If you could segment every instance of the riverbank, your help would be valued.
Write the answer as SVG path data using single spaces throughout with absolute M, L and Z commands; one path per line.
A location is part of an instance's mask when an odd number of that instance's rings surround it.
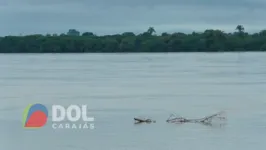
M 263 30 L 258 33 L 252 33 L 252 34 L 245 32 L 244 27 L 240 25 L 238 25 L 235 33 L 226 33 L 220 30 L 215 30 L 209 29 L 202 32 L 195 32 L 188 34 L 179 32 L 170 34 L 168 33 L 164 33 L 157 35 L 154 28 L 150 27 L 146 32 L 136 35 L 132 32 L 126 32 L 122 34 L 98 36 L 91 32 L 87 32 L 80 34 L 80 32 L 74 29 L 70 29 L 66 34 L 40 35 L 41 34 L 20 36 L 10 36 L 0 37 L 0 53 L 139 53 L 143 52 L 147 53 L 164 52 L 231 52 L 254 51 L 266 51 L 266 30 Z

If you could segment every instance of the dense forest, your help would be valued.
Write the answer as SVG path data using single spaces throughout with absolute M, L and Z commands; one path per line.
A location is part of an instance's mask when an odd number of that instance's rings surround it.
M 81 33 L 75 29 L 70 29 L 67 33 L 59 35 L 55 34 L 49 35 L 41 35 L 11 36 L 0 37 L 0 53 L 96 53 L 129 52 L 209 52 L 242 51 L 266 51 L 266 30 L 263 30 L 258 33 L 253 33 L 251 34 L 247 33 L 242 25 L 238 25 L 233 33 L 226 33 L 220 30 L 215 30 L 209 29 L 202 32 L 193 32 L 189 34 L 178 32 L 170 34 L 168 33 L 163 33 L 157 36 L 155 29 L 150 26 L 146 32 L 136 35 L 132 32 L 126 32 L 121 34 L 98 36 L 91 32 Z

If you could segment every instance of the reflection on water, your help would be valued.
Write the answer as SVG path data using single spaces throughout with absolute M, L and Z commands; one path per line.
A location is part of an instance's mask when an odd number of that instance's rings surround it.
M 0 98 L 1 102 L 0 109 L 0 149 L 13 150 L 21 149 L 34 150 L 45 150 L 49 149 L 56 150 L 66 149 L 73 150 L 84 150 L 88 149 L 101 150 L 146 150 L 150 149 L 159 150 L 163 149 L 170 150 L 178 148 L 183 149 L 248 150 L 252 149 L 265 150 L 266 116 L 266 53 L 180 53 L 178 54 L 86 54 L 82 55 L 68 54 L 63 55 L 51 54 L 37 55 L 33 54 L 17 55 L 0 55 Z M 52 130 L 50 121 L 44 128 L 36 130 L 27 130 L 22 128 L 22 112 L 28 104 L 37 102 L 50 106 L 54 104 L 68 105 L 73 104 L 88 104 L 91 116 L 95 116 L 95 130 Z M 226 111 L 228 119 L 224 122 L 214 122 L 210 124 L 190 123 L 174 124 L 165 122 L 171 113 L 190 118 L 199 118 L 219 111 Z M 142 116 L 156 120 L 156 123 L 144 124 L 135 124 L 133 118 Z

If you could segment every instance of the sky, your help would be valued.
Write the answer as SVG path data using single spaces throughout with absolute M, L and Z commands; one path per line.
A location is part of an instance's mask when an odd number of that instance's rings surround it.
M 92 32 L 98 35 L 111 34 L 119 34 L 125 32 L 143 33 L 150 27 L 154 27 L 157 33 L 167 32 L 171 33 L 176 32 L 202 32 L 207 29 L 219 29 L 228 32 L 234 32 L 236 26 L 241 23 L 245 28 L 246 32 L 256 32 L 266 28 L 266 0 L 0 0 L 0 36 L 13 35 L 40 34 L 66 33 L 70 29 L 76 29 L 81 32 Z

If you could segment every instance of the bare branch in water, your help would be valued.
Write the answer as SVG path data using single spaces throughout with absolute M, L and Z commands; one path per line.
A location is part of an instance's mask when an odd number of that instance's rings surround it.
M 170 116 L 166 121 L 166 122 L 173 123 L 182 123 L 191 122 L 196 123 L 211 124 L 214 119 L 222 120 L 226 120 L 226 117 L 224 116 L 225 114 L 226 113 L 222 111 L 212 115 L 204 117 L 205 118 L 195 119 L 187 119 L 183 117 L 175 116 L 177 115 L 171 114 Z

